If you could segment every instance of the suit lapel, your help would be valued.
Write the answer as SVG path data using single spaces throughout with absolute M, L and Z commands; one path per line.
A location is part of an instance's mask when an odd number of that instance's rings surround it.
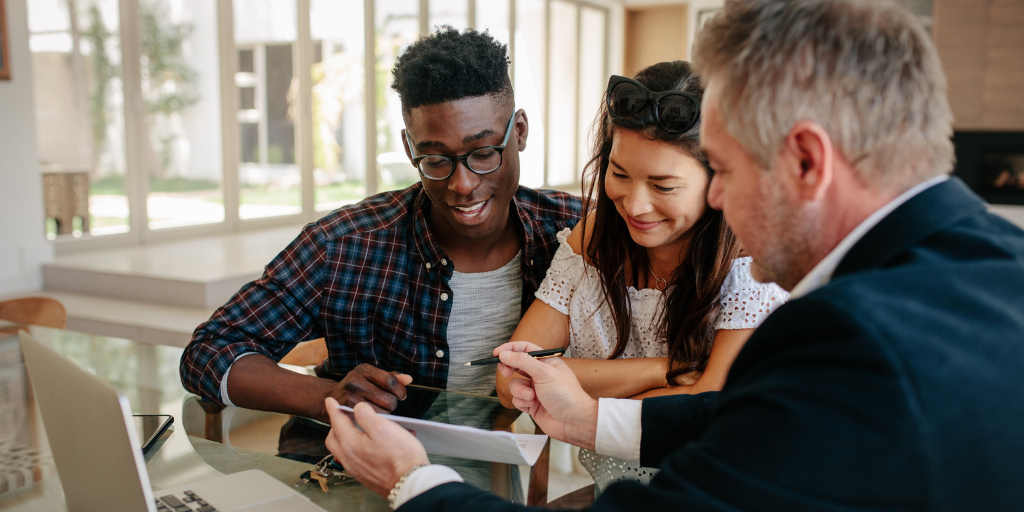
M 986 204 L 977 196 L 958 178 L 952 178 L 918 194 L 889 214 L 854 245 L 835 270 L 833 277 L 879 267 L 885 264 L 907 248 L 941 229 L 966 217 L 986 211 Z

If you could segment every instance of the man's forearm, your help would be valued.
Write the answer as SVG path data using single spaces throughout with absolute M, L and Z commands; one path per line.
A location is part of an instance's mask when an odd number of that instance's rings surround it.
M 260 354 L 254 354 L 237 360 L 232 366 L 228 376 L 228 393 L 233 404 L 240 407 L 270 411 L 307 417 L 327 421 L 327 417 L 324 407 L 324 401 L 336 384 L 334 381 L 296 373 L 279 367 L 272 359 Z

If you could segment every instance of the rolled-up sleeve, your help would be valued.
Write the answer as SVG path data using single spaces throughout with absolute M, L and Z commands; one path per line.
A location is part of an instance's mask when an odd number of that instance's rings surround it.
M 223 376 L 240 356 L 256 353 L 278 361 L 299 342 L 322 336 L 319 318 L 321 299 L 322 282 L 327 271 L 326 256 L 328 242 L 317 224 L 310 224 L 269 264 L 260 278 L 247 284 L 238 292 L 207 321 L 198 327 L 182 356 L 179 369 L 182 382 L 186 389 L 209 400 L 222 403 L 221 393 Z

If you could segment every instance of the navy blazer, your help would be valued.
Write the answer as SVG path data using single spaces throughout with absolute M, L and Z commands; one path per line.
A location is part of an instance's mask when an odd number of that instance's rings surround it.
M 630 481 L 613 484 L 594 502 L 593 510 L 780 511 L 849 511 L 884 510 L 987 511 L 1024 510 L 1024 319 L 1024 232 L 988 211 L 985 204 L 956 178 L 925 190 L 895 210 L 864 236 L 841 262 L 828 285 L 782 306 L 763 323 L 738 355 L 722 392 L 648 399 L 643 402 L 641 463 L 662 468 L 649 486 Z M 509 510 L 522 508 L 464 484 L 441 485 L 409 501 L 401 510 Z

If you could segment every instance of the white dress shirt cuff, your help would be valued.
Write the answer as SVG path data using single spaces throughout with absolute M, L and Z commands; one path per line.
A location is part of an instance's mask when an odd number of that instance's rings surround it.
M 463 478 L 454 470 L 448 467 L 441 465 L 428 465 L 417 469 L 411 473 L 409 475 L 399 490 L 395 500 L 395 508 L 398 508 L 408 501 L 421 494 L 435 487 L 446 483 L 455 482 L 464 482 Z
M 252 355 L 256 352 L 247 352 L 249 353 L 244 353 L 237 357 L 227 369 L 222 376 L 220 387 L 221 401 L 224 406 L 235 406 L 230 400 L 228 394 L 228 376 L 232 366 L 239 360 L 244 357 L 250 355 Z
M 641 422 L 642 400 L 600 398 L 595 446 L 597 452 L 603 455 L 620 458 L 628 461 L 639 462 L 642 429 Z

